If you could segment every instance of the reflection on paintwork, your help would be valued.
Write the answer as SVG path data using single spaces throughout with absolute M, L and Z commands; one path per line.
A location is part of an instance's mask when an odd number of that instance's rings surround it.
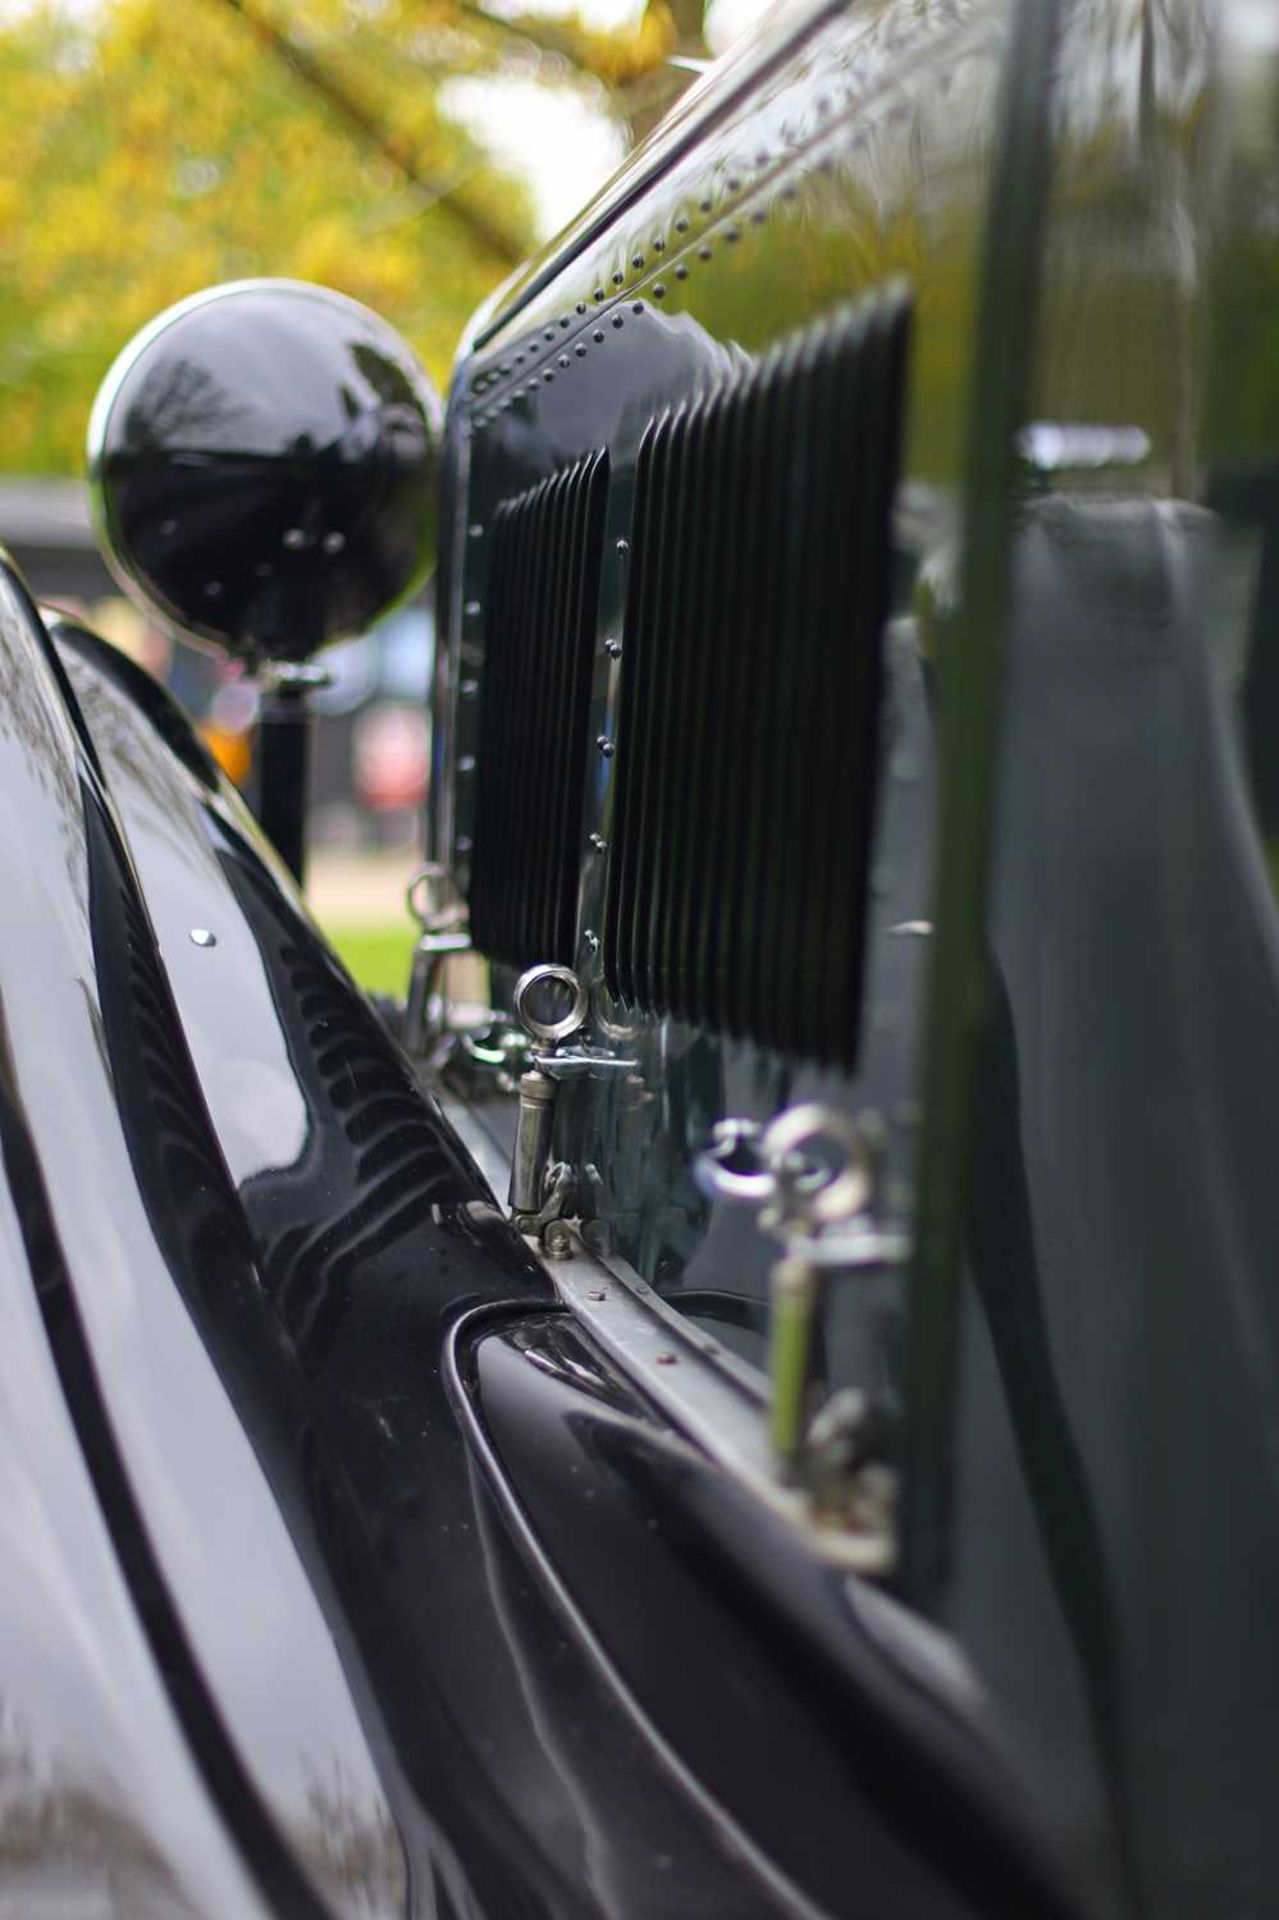
M 243 1229 L 225 1215 L 231 1189 L 183 1081 L 183 1058 L 166 1036 L 164 1000 L 154 984 L 147 926 L 133 902 L 50 668 L 47 640 L 8 582 L 0 582 L 7 617 L 0 626 L 0 684 L 13 688 L 13 703 L 0 708 L 0 773 L 6 825 L 0 848 L 10 941 L 0 952 L 0 997 L 5 1015 L 7 1100 L 20 1112 L 47 1189 L 50 1221 L 74 1280 L 76 1304 L 96 1355 L 103 1392 L 129 1477 L 202 1664 L 218 1686 L 241 1758 L 278 1821 L 316 1871 L 331 1865 L 317 1820 L 328 1784 L 339 1779 L 356 1824 L 376 1834 L 386 1819 L 382 1794 L 330 1639 L 269 1487 L 175 1284 L 193 1253 L 165 1213 L 159 1171 L 181 1183 L 202 1284 L 235 1289 L 254 1284 Z M 395 1911 L 397 1852 L 378 1842 L 380 1901 Z M 156 1107 L 140 1117 L 132 1089 L 149 1082 Z M 127 937 L 110 918 L 118 899 Z
M 915 573 L 938 573 L 954 540 L 953 492 L 964 439 L 959 405 L 978 238 L 976 211 L 986 170 L 1005 8 L 992 5 L 859 8 L 834 19 L 765 83 L 746 111 L 675 162 L 655 189 L 488 334 L 467 372 L 470 489 L 455 606 L 453 681 L 483 674 L 489 526 L 514 474 L 533 478 L 606 443 L 614 476 L 606 536 L 589 738 L 616 736 L 619 676 L 612 649 L 624 627 L 633 480 L 639 442 L 654 412 L 744 368 L 811 313 L 902 274 L 917 302 L 898 516 L 895 604 L 902 611 Z M 915 1125 L 915 1057 L 920 954 L 888 929 L 930 913 L 931 724 L 917 628 L 902 620 L 891 639 L 861 1065 L 853 1081 L 793 1066 L 737 1041 L 716 1042 L 671 1023 L 638 1022 L 640 1100 L 575 1096 L 560 1102 L 563 1157 L 600 1171 L 597 1198 L 620 1252 L 645 1276 L 754 1361 L 763 1356 L 765 1280 L 774 1252 L 746 1217 L 703 1200 L 687 1171 L 716 1121 L 731 1115 L 763 1120 L 795 1098 L 874 1107 L 887 1121 L 894 1208 L 907 1204 Z M 832 1347 L 834 1376 L 879 1384 L 897 1336 L 894 1303 L 871 1287 L 837 1306 Z M 582 843 L 609 847 L 615 761 L 590 756 Z M 576 963 L 588 980 L 599 970 L 586 930 L 602 926 L 604 859 L 584 859 Z M 477 751 L 475 701 L 435 713 L 443 751 L 467 762 Z M 464 880 L 471 837 L 470 793 L 463 779 L 456 800 L 454 859 Z
M 346 297 L 297 281 L 251 281 L 214 288 L 168 309 L 126 347 L 102 386 L 90 424 L 88 464 L 105 555 L 122 582 L 165 625 L 246 658 L 303 660 L 325 643 L 359 634 L 421 582 L 433 553 L 439 402 L 412 354 L 387 324 Z
M 1279 1128 L 1279 911 L 1273 899 L 1279 717 L 1273 546 L 1279 416 L 1273 325 L 1276 47 L 1258 43 L 1250 6 L 1177 3 L 1158 8 L 1067 8 L 1055 176 L 1045 237 L 1045 308 L 1030 435 L 1059 435 L 1055 459 L 1033 461 L 1019 513 L 994 886 L 988 922 L 991 980 L 974 1121 L 976 1163 L 959 1455 L 958 1567 L 949 1616 L 1007 1711 L 1028 1770 L 1072 1846 L 1078 1875 L 1103 1906 L 1185 1920 L 1266 1911 L 1273 1894 L 1271 1748 L 1279 1701 L 1271 1650 L 1279 1561 L 1275 1277 L 1279 1238 L 1272 1146 Z M 1068 457 L 1079 422 L 1107 454 L 1095 461 Z
M 170 1910 L 207 1917 L 260 1912 L 255 1892 L 209 1805 L 143 1635 L 77 1443 L 48 1349 L 12 1200 L 0 1191 L 0 1310 L 5 1330 L 3 1381 L 0 1385 L 0 1556 L 7 1574 L 0 1586 L 0 1910 L 21 1914 L 74 1911 L 73 1901 L 98 1899 L 104 1915 Z M 5 1081 L 6 1107 L 14 1089 Z
M 192 839 L 189 827 L 189 783 L 171 756 L 156 754 L 154 731 L 127 695 L 67 644 L 62 652 L 67 671 L 99 748 L 128 778 L 117 777 L 116 796 L 133 852 L 154 882 L 154 928 L 167 971 L 187 1013 L 186 1035 L 220 1123 L 219 1142 L 233 1179 L 238 1183 L 263 1170 L 293 1163 L 303 1153 L 309 1122 L 275 1021 L 261 1017 L 261 995 L 244 991 L 240 1000 L 235 1044 L 227 1044 L 223 981 L 263 975 L 258 950 L 237 918 L 221 917 L 215 930 L 219 955 L 192 948 L 190 929 L 207 918 L 216 861 L 211 851 Z

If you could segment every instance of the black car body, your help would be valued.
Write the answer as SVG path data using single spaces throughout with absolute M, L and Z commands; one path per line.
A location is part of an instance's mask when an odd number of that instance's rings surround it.
M 460 354 L 445 424 L 428 900 L 402 1043 L 326 949 L 289 874 L 163 692 L 91 635 L 40 614 L 11 570 L 0 583 L 3 929 L 0 933 L 4 1533 L 0 1913 L 666 1916 L 1265 1915 L 1279 1907 L 1272 1829 L 1279 1540 L 1275 1471 L 1279 928 L 1273 896 L 1273 471 L 1279 424 L 1271 296 L 1279 253 L 1279 27 L 1253 0 L 891 0 L 789 13 L 696 90 L 597 203 L 477 319 Z M 440 963 L 468 941 L 492 963 L 492 1007 L 451 1005 Z M 574 1003 L 560 1033 L 526 974 L 543 966 Z

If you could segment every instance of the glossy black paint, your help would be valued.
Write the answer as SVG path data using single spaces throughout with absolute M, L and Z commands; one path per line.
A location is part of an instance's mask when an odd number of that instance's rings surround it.
M 236 282 L 193 297 L 160 316 L 125 350 L 103 384 L 90 428 L 89 463 L 100 533 L 107 557 L 121 580 L 160 621 L 247 660 L 303 661 L 330 641 L 359 634 L 420 584 L 433 558 L 440 404 L 412 353 L 386 323 L 344 296 L 300 282 Z
M 371 1010 L 351 988 L 255 830 L 168 708 L 84 636 L 61 632 L 74 695 L 16 588 L 0 604 L 2 1125 L 0 1279 L 9 1345 L 0 1360 L 0 1541 L 31 1577 L 6 1603 L 4 1684 L 52 1776 L 71 1779 L 121 1882 L 213 1914 L 352 1902 L 351 1859 L 374 1855 L 383 1910 L 484 1916 L 841 1914 L 1096 1913 L 1227 1920 L 1270 1911 L 1275 1592 L 1276 936 L 1267 745 L 1274 579 L 1262 564 L 1276 405 L 1246 353 L 1267 306 L 1278 168 L 1237 76 L 1279 70 L 1260 9 L 1171 6 L 1134 15 L 1067 6 L 1046 116 L 1056 169 L 1040 224 L 1045 281 L 1029 374 L 1034 409 L 1061 443 L 1077 425 L 1139 431 L 1148 453 L 1130 469 L 1036 466 L 998 407 L 974 423 L 997 525 L 984 604 L 1008 653 L 974 1090 L 946 1151 L 976 1158 L 964 1238 L 955 1429 L 944 1378 L 930 1418 L 956 1469 L 955 1562 L 935 1601 L 946 1635 L 826 1569 L 683 1443 L 574 1329 Z M 600 641 L 623 606 L 634 453 L 647 416 L 801 321 L 855 270 L 875 283 L 904 246 L 921 295 L 906 457 L 864 1074 L 850 1086 L 676 1027 L 644 1035 L 653 1127 L 615 1183 L 647 1181 L 641 1257 L 672 1255 L 693 1300 L 751 1323 L 768 1248 L 691 1193 L 688 1151 L 725 1105 L 764 1115 L 802 1091 L 908 1106 L 915 1087 L 914 976 L 893 925 L 929 911 L 934 715 L 952 687 L 954 534 L 963 514 L 967 339 L 1009 11 L 993 4 L 836 12 L 769 57 L 759 97 L 732 100 L 515 291 L 459 370 L 450 429 L 448 585 L 458 732 L 483 651 L 484 525 L 499 498 L 605 442 L 613 460 Z M 359 1779 L 360 1847 L 334 1858 L 339 1818 L 281 1759 L 299 1744 Z M 860 1365 L 892 1364 L 877 1299 L 849 1344 Z M 66 1822 L 31 1874 L 92 1874 Z M 617 675 L 600 645 L 589 729 L 615 713 Z M 465 783 L 439 801 L 460 858 L 469 820 Z M 1033 1836 L 1040 1818 L 1070 1857 L 1069 1896 Z M 583 953 L 602 887 L 588 863 L 578 911 Z M 587 786 L 585 825 L 606 823 L 608 772 Z M 1240 419 L 1232 383 L 1267 401 Z M 1204 321 L 1229 348 L 1198 359 Z
M 542 1549 L 638 1698 L 645 1701 L 674 1752 L 708 1792 L 732 1809 L 753 1845 L 826 1913 L 905 1917 L 940 1910 L 976 1914 L 1074 1911 L 1036 1841 L 1029 1806 L 979 1715 L 969 1676 L 908 1612 L 805 1551 L 793 1532 L 669 1431 L 572 1322 L 562 1315 L 511 1318 L 488 1331 L 481 1321 L 459 1349 L 459 1374 Z M 766 1727 L 773 1765 L 759 1772 L 741 1764 Z
M 814 1912 L 950 1916 L 999 1910 L 1068 1912 L 980 1725 L 980 1707 L 933 1669 L 906 1625 L 875 1623 L 873 1598 L 846 1595 L 681 1444 L 655 1426 L 624 1381 L 590 1354 L 551 1306 L 546 1278 L 511 1234 L 382 1026 L 324 947 L 238 802 L 166 743 L 101 645 L 62 625 L 57 634 L 139 874 L 203 1099 L 226 1157 L 262 1284 L 255 1303 L 222 1322 L 214 1295 L 189 1297 L 328 1620 L 407 1855 L 411 1910 L 457 1913 L 741 1917 Z M 548 1370 L 513 1333 L 533 1311 Z M 506 1350 L 519 1357 L 511 1396 L 492 1375 Z M 925 1801 L 935 1817 L 931 1844 L 913 1833 Z M 217 933 L 213 949 L 190 943 L 193 923 Z
M 3 862 L 7 909 L 0 944 L 4 1042 L 2 1109 L 6 1388 L 25 1411 L 11 1436 L 3 1682 L 6 1710 L 5 1891 L 20 1901 L 74 1905 L 113 1885 L 142 1910 L 159 1896 L 194 1912 L 328 1912 L 332 1865 L 309 1791 L 339 1758 L 352 1810 L 376 1816 L 380 1794 L 323 1627 L 276 1510 L 252 1479 L 205 1479 L 207 1463 L 228 1459 L 242 1470 L 247 1445 L 176 1289 L 199 1279 L 240 1320 L 251 1270 L 245 1232 L 177 1048 L 135 892 L 67 682 L 20 584 L 0 574 L 0 654 L 6 697 L 0 717 L 0 774 L 6 798 Z M 306 1740 L 280 1743 L 259 1708 L 264 1650 L 286 1695 L 301 1688 L 323 1732 L 309 1754 L 319 1770 L 308 1779 Z M 39 1305 L 47 1343 L 33 1355 L 20 1330 Z M 262 1609 L 260 1581 L 276 1587 L 275 1609 Z M 291 1612 L 288 1643 L 280 1641 L 280 1607 Z
M 1204 1920 L 1273 1906 L 1274 1595 L 1276 1591 L 1275 1140 L 1276 873 L 1274 472 L 1279 422 L 1273 327 L 1279 162 L 1273 113 L 1279 54 L 1274 12 L 1242 1 L 1004 6 L 978 3 L 835 10 L 764 46 L 750 97 L 714 90 L 480 318 L 456 373 L 446 434 L 456 504 L 440 711 L 455 731 L 457 780 L 437 802 L 435 852 L 466 878 L 484 659 L 489 528 L 503 500 L 571 460 L 607 449 L 611 478 L 582 824 L 583 868 L 575 962 L 590 980 L 624 744 L 604 763 L 590 749 L 619 719 L 616 652 L 633 552 L 635 454 L 646 429 L 854 295 L 906 274 L 917 311 L 895 528 L 900 566 L 889 657 L 895 710 L 884 747 L 865 1016 L 872 1051 L 855 1078 L 825 1077 L 670 1020 L 627 1036 L 643 1064 L 651 1125 L 628 1167 L 599 1119 L 565 1124 L 561 1150 L 605 1167 L 623 1253 L 675 1303 L 737 1297 L 742 1320 L 761 1312 L 770 1244 L 691 1190 L 687 1163 L 717 1118 L 763 1118 L 802 1095 L 896 1114 L 889 1152 L 921 1244 L 904 1589 L 954 1635 L 990 1688 L 1023 1777 L 1069 1853 L 1080 1894 L 1102 1912 Z M 919 981 L 895 937 L 908 922 L 934 926 L 932 1032 L 921 1041 Z M 898 1375 L 898 1356 L 867 1310 L 848 1345 L 855 1365 Z M 681 538 L 723 539 L 722 499 L 689 492 Z M 667 820 L 684 785 L 701 775 L 672 764 Z

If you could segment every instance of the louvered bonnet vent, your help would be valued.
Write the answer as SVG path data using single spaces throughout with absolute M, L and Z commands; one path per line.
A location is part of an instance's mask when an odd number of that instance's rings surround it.
M 572 962 L 580 864 L 580 829 L 585 773 L 585 744 L 608 475 L 607 454 L 599 451 L 501 504 L 493 522 L 479 734 L 477 787 L 469 895 L 472 937 L 478 950 L 516 967 L 549 960 Z
M 897 470 L 910 301 L 895 289 L 789 339 L 747 370 L 653 421 L 640 451 L 624 639 L 603 957 L 608 989 L 624 1003 L 850 1070 L 856 1061 L 891 522 Z

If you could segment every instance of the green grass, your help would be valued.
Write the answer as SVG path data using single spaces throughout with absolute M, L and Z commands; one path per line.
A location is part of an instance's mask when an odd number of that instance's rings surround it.
M 388 920 L 347 925 L 329 923 L 324 929 L 336 951 L 358 983 L 368 991 L 404 996 L 407 989 L 416 929 L 408 918 L 398 916 Z

